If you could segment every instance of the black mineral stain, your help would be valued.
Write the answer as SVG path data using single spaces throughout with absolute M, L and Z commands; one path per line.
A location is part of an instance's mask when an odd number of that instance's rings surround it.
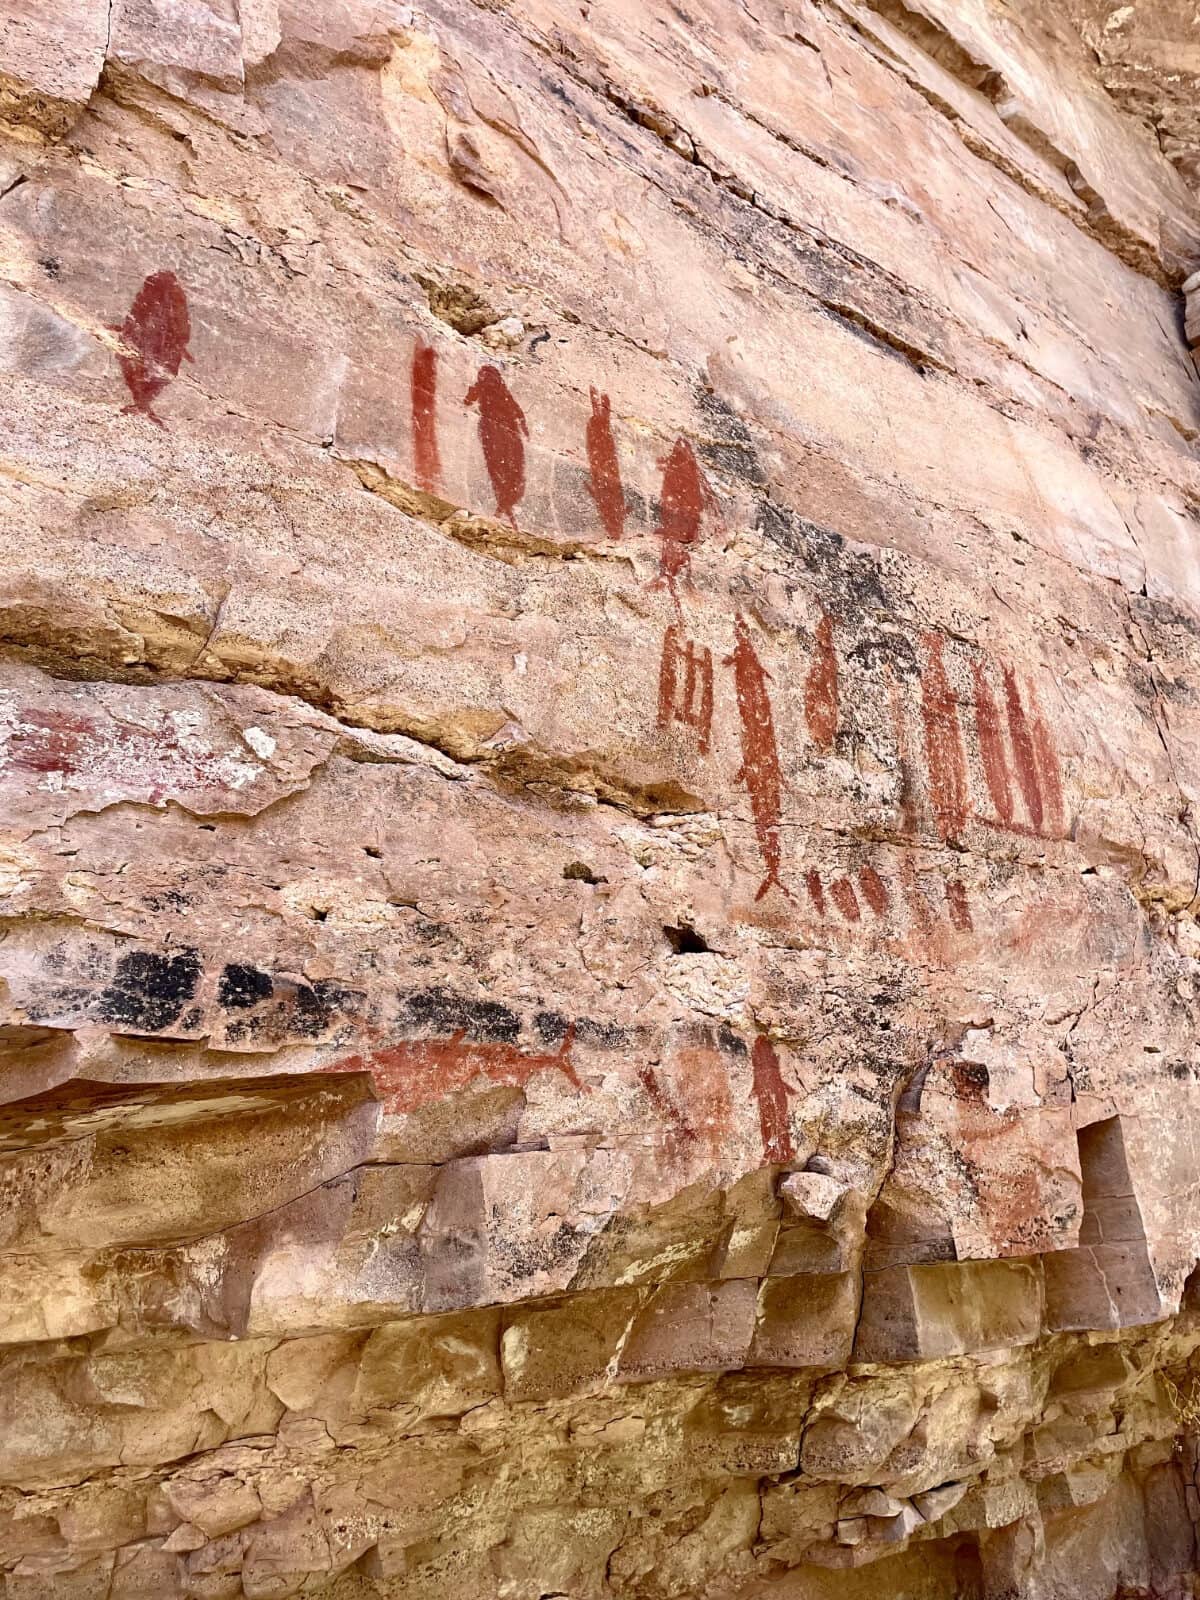
M 476 1000 L 441 986 L 415 992 L 401 998 L 400 1025 L 431 1035 L 447 1035 L 460 1032 L 480 1041 L 516 1043 L 521 1031 L 521 1020 L 517 1013 L 497 1002 Z
M 195 993 L 201 971 L 199 951 L 188 949 L 170 957 L 146 951 L 132 951 L 120 958 L 112 981 L 99 996 L 97 1003 L 99 1015 L 104 1021 L 143 1032 L 157 1032 L 175 1022 Z
M 737 1034 L 726 1024 L 722 1024 L 717 1033 L 717 1040 L 719 1048 L 724 1052 L 735 1057 L 745 1057 L 748 1053 L 748 1048 L 745 1040 Z
M 540 1039 L 549 1045 L 561 1042 L 570 1028 L 574 1028 L 574 1037 L 580 1043 L 608 1049 L 625 1048 L 635 1041 L 636 1030 L 621 1025 L 585 1018 L 572 1020 L 557 1011 L 543 1010 L 535 1015 L 533 1025 Z
M 744 419 L 716 392 L 702 388 L 696 392 L 697 406 L 707 425 L 705 435 L 697 440 L 696 453 L 716 473 L 735 477 L 757 488 L 764 487 L 769 479 L 758 455 L 754 438 Z
M 261 1003 L 272 996 L 274 989 L 273 981 L 268 974 L 254 967 L 238 963 L 229 963 L 224 968 L 219 981 L 218 992 L 218 1002 L 227 1009 L 247 1009 Z
M 894 607 L 884 587 L 878 563 L 869 555 L 852 550 L 837 532 L 812 522 L 768 496 L 759 500 L 755 521 L 756 531 L 796 559 L 800 566 L 818 579 L 825 609 L 830 614 L 848 621 L 863 613 L 882 611 L 893 613 Z

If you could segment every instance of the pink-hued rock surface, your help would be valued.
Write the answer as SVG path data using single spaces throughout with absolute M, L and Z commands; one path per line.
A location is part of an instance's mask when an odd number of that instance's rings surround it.
M 3 1600 L 369 1600 L 1186 1600 L 1200 1593 L 1200 389 L 1192 347 L 1200 345 L 1200 26 L 1189 3 L 939 0 L 0 0 L 0 1570 Z

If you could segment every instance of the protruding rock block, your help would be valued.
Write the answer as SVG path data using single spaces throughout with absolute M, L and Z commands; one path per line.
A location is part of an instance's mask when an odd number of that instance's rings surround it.
M 1028 1261 L 954 1262 L 888 1268 L 864 1274 L 862 1314 L 854 1347 L 855 1360 L 875 1362 L 926 1360 L 1023 1345 L 1034 1341 L 1042 1331 L 1044 1292 L 1040 1262 Z
M 833 1272 L 769 1278 L 763 1281 L 758 1297 L 757 1318 L 749 1354 L 749 1363 L 756 1366 L 825 1369 L 841 1367 L 850 1357 L 859 1290 L 858 1274 Z
M 669 1284 L 658 1290 L 634 1321 L 619 1357 L 619 1372 L 627 1379 L 661 1377 L 673 1372 L 730 1370 L 745 1365 L 754 1330 L 758 1284 L 753 1280 L 730 1280 L 717 1284 Z
M 45 6 L 34 0 L 8 0 L 0 14 L 0 122 L 58 139 L 83 109 L 99 81 L 105 55 L 112 7 L 108 0 L 69 0 Z

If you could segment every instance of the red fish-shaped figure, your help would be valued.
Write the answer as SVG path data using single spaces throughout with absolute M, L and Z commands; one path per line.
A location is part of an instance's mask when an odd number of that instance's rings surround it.
M 464 403 L 477 406 L 479 411 L 479 437 L 496 504 L 496 515 L 506 518 L 515 528 L 515 509 L 525 493 L 525 454 L 524 439 L 530 436 L 524 413 L 495 366 L 486 365 L 480 368 L 475 382 L 464 397 Z
M 658 584 L 664 583 L 676 599 L 676 580 L 688 573 L 693 546 L 699 541 L 704 510 L 717 511 L 717 501 L 697 462 L 691 446 L 682 438 L 678 438 L 670 452 L 657 463 L 663 475 L 659 506 L 657 533 L 662 543 Z
M 734 666 L 735 692 L 741 725 L 742 764 L 735 781 L 746 783 L 759 847 L 767 872 L 754 898 L 762 899 L 773 885 L 791 899 L 780 878 L 781 864 L 780 824 L 783 783 L 767 686 L 769 676 L 757 657 L 748 627 L 741 615 L 735 618 L 735 646 L 723 664 Z
M 187 297 L 175 274 L 169 270 L 152 274 L 144 280 L 123 323 L 111 326 L 111 331 L 119 335 L 122 344 L 116 357 L 133 402 L 123 408 L 123 414 L 139 412 L 161 427 L 166 426 L 151 408 L 151 403 L 177 375 L 182 361 L 193 359 L 188 348 L 191 333 Z
M 611 403 L 608 395 L 590 388 L 592 414 L 586 425 L 586 446 L 590 479 L 589 488 L 608 538 L 618 540 L 623 536 L 625 517 L 625 502 L 618 458 L 611 425 Z

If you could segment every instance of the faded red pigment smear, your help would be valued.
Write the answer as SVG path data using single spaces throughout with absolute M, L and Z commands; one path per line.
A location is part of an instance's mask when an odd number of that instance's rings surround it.
M 860 919 L 861 912 L 853 886 L 848 879 L 843 877 L 836 880 L 831 884 L 830 895 L 839 912 L 845 920 L 856 924 Z
M 901 690 L 891 664 L 887 663 L 885 669 L 890 715 L 896 739 L 900 784 L 901 831 L 907 835 L 915 835 L 917 828 L 917 817 L 914 799 L 913 764 L 911 757 L 907 723 Z
M 685 1144 L 693 1144 L 697 1138 L 696 1133 L 680 1109 L 669 1099 L 653 1069 L 648 1066 L 640 1066 L 637 1070 L 637 1076 L 648 1097 L 663 1120 L 670 1124 L 675 1135 Z
M 678 438 L 670 452 L 657 463 L 663 475 L 656 532 L 661 542 L 659 578 L 675 596 L 677 580 L 689 572 L 693 546 L 700 540 L 703 516 L 706 509 L 716 510 L 716 500 L 696 460 L 691 447 L 684 439 Z
M 151 408 L 151 403 L 177 374 L 183 360 L 193 361 L 188 346 L 191 330 L 186 294 L 173 271 L 163 271 L 148 276 L 141 286 L 123 323 L 109 326 L 111 331 L 119 335 L 122 347 L 116 357 L 133 402 L 123 408 L 123 414 L 140 413 L 161 427 L 166 426 Z
M 437 372 L 438 358 L 436 348 L 418 342 L 412 358 L 410 381 L 415 476 L 420 487 L 431 494 L 439 491 L 441 480 L 441 467 L 437 427 Z
M 1041 829 L 1043 818 L 1043 805 L 1033 740 L 1021 701 L 1015 674 L 1010 667 L 1004 667 L 1003 672 L 1008 723 L 1017 779 L 1032 826 L 1036 831 Z
M 869 864 L 859 873 L 859 883 L 864 897 L 875 915 L 882 916 L 888 911 L 890 904 L 890 896 L 884 881 L 878 872 Z
M 826 913 L 826 904 L 822 880 L 816 869 L 808 869 L 805 880 L 807 891 L 814 908 L 819 916 L 824 917 Z
M 969 812 L 969 795 L 967 773 L 956 700 L 947 677 L 942 655 L 943 641 L 939 635 L 928 633 L 922 636 L 928 659 L 922 678 L 922 714 L 931 798 L 939 833 L 944 840 L 961 835 Z
M 7 752 L 13 768 L 31 773 L 72 775 L 82 767 L 95 765 L 88 747 L 98 732 L 98 724 L 93 719 L 26 706 L 18 712 L 20 723 L 28 725 L 15 731 L 7 742 Z
M 661 730 L 674 720 L 697 729 L 699 754 L 706 755 L 709 749 L 714 696 L 713 662 L 711 650 L 697 645 L 689 639 L 681 639 L 681 625 L 673 622 L 665 631 L 660 667 L 657 718 L 657 725 Z
M 933 933 L 936 923 L 934 915 L 924 894 L 920 888 L 916 872 L 912 862 L 906 857 L 902 862 L 901 875 L 905 899 L 914 922 L 922 935 L 928 937 Z
M 1041 783 L 1049 813 L 1047 820 L 1053 832 L 1057 834 L 1063 831 L 1064 807 L 1061 774 L 1056 751 L 1048 728 L 1041 714 L 1034 691 L 1030 689 L 1031 731 Z
M 805 687 L 805 713 L 809 733 L 818 750 L 827 751 L 832 747 L 837 731 L 839 709 L 838 668 L 833 643 L 832 621 L 828 616 L 823 616 L 815 632 L 815 653 L 807 675 Z
M 590 388 L 591 414 L 586 427 L 586 448 L 589 467 L 589 488 L 607 536 L 618 541 L 623 535 L 626 510 L 618 457 L 611 425 L 611 403 L 608 395 Z
M 769 1163 L 781 1163 L 793 1159 L 793 1147 L 788 1120 L 788 1098 L 777 1054 L 770 1040 L 763 1034 L 755 1039 L 752 1055 L 753 1092 L 758 1105 L 764 1158 Z
M 965 886 L 958 880 L 949 880 L 946 885 L 946 895 L 949 914 L 952 925 L 960 932 L 973 932 L 973 924 Z
M 505 518 L 515 526 L 515 511 L 525 492 L 525 452 L 524 439 L 529 437 L 529 429 L 522 409 L 508 388 L 499 370 L 490 364 L 480 368 L 475 382 L 464 397 L 464 403 L 479 407 L 479 437 L 494 496 L 497 515 Z
M 985 670 L 980 663 L 972 661 L 976 725 L 984 773 L 992 803 L 999 819 L 1006 826 L 1011 825 L 1013 818 L 1013 800 L 998 710 Z
M 568 1028 L 557 1052 L 529 1055 L 510 1045 L 467 1042 L 461 1030 L 447 1039 L 407 1041 L 396 1046 L 346 1058 L 322 1069 L 327 1072 L 366 1071 L 372 1076 L 386 1112 L 402 1114 L 463 1089 L 480 1077 L 500 1085 L 525 1088 L 531 1078 L 544 1071 L 557 1070 L 578 1090 L 584 1090 L 569 1056 L 575 1033 L 573 1025 Z
M 758 659 L 745 621 L 739 615 L 735 620 L 735 647 L 724 663 L 734 667 L 735 691 L 741 726 L 742 765 L 734 780 L 747 785 L 759 848 L 767 870 L 754 898 L 762 899 L 773 885 L 791 899 L 780 878 L 781 864 L 780 822 L 783 781 L 779 762 L 771 706 L 766 686 L 769 677 Z

